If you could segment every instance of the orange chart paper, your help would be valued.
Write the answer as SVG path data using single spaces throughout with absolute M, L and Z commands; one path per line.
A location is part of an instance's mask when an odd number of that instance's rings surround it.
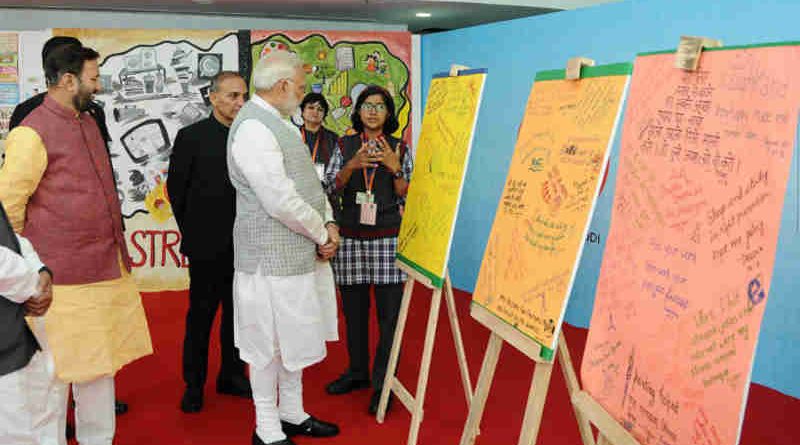
M 800 62 L 800 46 L 782 45 L 704 51 L 698 72 L 687 72 L 674 68 L 674 53 L 643 55 L 636 60 L 624 126 L 612 216 L 581 373 L 585 389 L 644 445 L 730 445 L 738 443 L 754 353 L 770 285 L 783 204 L 795 138 L 800 88 L 796 75 Z
M 630 64 L 618 64 L 583 69 L 583 79 L 578 81 L 564 80 L 564 70 L 539 72 L 530 95 L 502 196 L 497 211 L 473 296 L 473 301 L 542 346 L 542 358 L 551 359 L 599 187 L 602 179 L 630 70 Z

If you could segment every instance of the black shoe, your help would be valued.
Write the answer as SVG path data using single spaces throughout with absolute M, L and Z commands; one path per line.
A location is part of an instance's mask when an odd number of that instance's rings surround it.
M 264 443 L 256 433 L 255 431 L 252 436 L 252 445 L 297 445 L 292 440 L 288 438 L 278 441 L 272 442 L 268 444 Z
M 185 413 L 196 413 L 201 411 L 203 406 L 203 393 L 202 389 L 188 388 L 185 391 L 181 401 L 180 408 Z
M 127 403 L 117 400 L 115 400 L 115 413 L 117 416 L 122 415 L 128 412 L 129 407 Z
M 373 415 L 377 414 L 380 401 L 381 391 L 375 391 L 372 395 L 370 400 L 370 404 L 368 410 L 369 414 Z M 390 393 L 389 397 L 386 410 L 387 414 L 390 410 L 392 405 L 393 399 L 392 395 Z
M 339 427 L 335 424 L 323 421 L 311 416 L 300 424 L 296 425 L 285 421 L 281 421 L 281 426 L 284 433 L 289 436 L 303 435 L 313 437 L 332 437 L 339 434 Z
M 326 393 L 333 395 L 339 395 L 346 394 L 358 389 L 370 388 L 370 381 L 366 378 L 359 378 L 348 372 L 346 372 L 338 378 L 326 386 Z
M 67 440 L 69 440 L 75 438 L 75 428 L 73 424 L 67 422 L 66 426 L 65 435 Z
M 249 380 L 243 375 L 235 375 L 227 377 L 220 377 L 217 379 L 216 388 L 217 393 L 246 398 L 252 398 L 252 389 Z

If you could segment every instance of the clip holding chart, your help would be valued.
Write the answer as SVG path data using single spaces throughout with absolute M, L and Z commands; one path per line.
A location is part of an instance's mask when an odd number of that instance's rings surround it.
M 693 36 L 681 36 L 680 42 L 676 52 L 675 67 L 681 69 L 688 71 L 696 71 L 699 65 L 700 57 L 704 48 L 713 48 L 722 46 L 722 40 Z
M 468 66 L 456 64 L 452 64 L 450 68 L 449 75 L 451 77 L 455 77 L 459 75 L 459 72 L 468 70 L 470 69 Z
M 568 80 L 579 80 L 581 76 L 581 71 L 584 66 L 591 67 L 595 66 L 595 60 L 583 57 L 573 57 L 568 60 L 565 73 L 565 78 Z

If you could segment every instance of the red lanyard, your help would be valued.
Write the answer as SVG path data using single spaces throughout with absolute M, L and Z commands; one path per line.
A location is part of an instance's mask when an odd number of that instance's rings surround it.
M 318 131 L 317 138 L 314 145 L 311 157 L 312 157 L 312 162 L 316 164 L 316 157 L 321 137 L 322 138 L 321 127 Z M 302 127 L 302 131 L 301 132 L 304 143 L 307 143 L 306 131 L 305 127 Z

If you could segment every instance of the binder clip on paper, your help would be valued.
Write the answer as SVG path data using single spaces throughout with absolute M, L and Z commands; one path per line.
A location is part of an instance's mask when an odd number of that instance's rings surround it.
M 568 60 L 565 75 L 566 80 L 579 80 L 581 76 L 581 69 L 585 66 L 591 67 L 595 65 L 595 61 L 592 59 L 581 57 L 573 57 Z
M 455 64 L 452 64 L 450 68 L 449 75 L 449 76 L 454 77 L 458 76 L 459 72 L 462 71 L 468 70 L 470 68 L 467 66 Z
M 681 69 L 689 71 L 696 71 L 699 65 L 699 61 L 703 48 L 713 48 L 722 46 L 721 40 L 707 38 L 694 36 L 681 36 L 680 42 L 676 52 L 675 67 Z

